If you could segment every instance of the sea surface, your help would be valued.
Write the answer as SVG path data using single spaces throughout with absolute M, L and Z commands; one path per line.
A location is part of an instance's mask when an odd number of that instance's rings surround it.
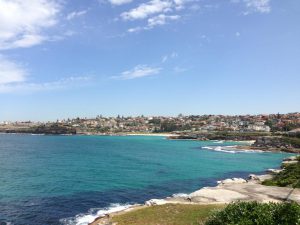
M 275 168 L 279 166 L 282 159 L 289 154 L 279 153 L 259 153 L 234 151 L 232 147 L 225 147 L 240 144 L 235 142 L 167 140 L 163 137 L 143 136 L 45 136 L 0 134 L 0 222 L 18 225 L 47 225 L 70 224 L 85 225 L 92 221 L 96 216 L 107 212 L 125 208 L 134 203 L 141 203 L 152 198 L 162 198 L 178 193 L 189 193 L 205 186 L 214 186 L 218 180 L 230 177 L 245 177 L 250 173 L 260 173 L 269 168 Z

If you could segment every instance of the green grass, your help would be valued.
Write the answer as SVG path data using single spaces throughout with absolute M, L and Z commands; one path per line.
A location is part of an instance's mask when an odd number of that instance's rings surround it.
M 223 210 L 219 212 L 214 213 L 208 220 L 205 225 L 300 225 L 300 205 L 296 203 L 269 203 L 247 202 L 238 202 L 230 204 Z
M 126 213 L 125 214 L 117 215 L 112 218 L 112 222 L 115 222 L 119 225 L 197 225 L 204 224 L 207 218 L 216 210 L 224 208 L 224 205 L 197 205 L 175 204 L 165 204 L 167 205 L 154 206 L 141 209 Z
M 298 163 L 285 166 L 283 171 L 276 175 L 275 176 L 274 178 L 267 180 L 262 183 L 264 185 L 271 186 L 290 187 L 296 188 L 300 188 L 300 161 L 298 161 Z

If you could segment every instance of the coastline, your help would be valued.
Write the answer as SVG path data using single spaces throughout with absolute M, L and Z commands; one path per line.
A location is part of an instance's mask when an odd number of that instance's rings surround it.
M 163 199 L 151 199 L 142 204 L 133 205 L 119 211 L 116 211 L 99 216 L 92 222 L 87 225 L 101 225 L 110 224 L 110 219 L 114 216 L 152 206 L 168 204 L 190 204 L 205 205 L 228 204 L 235 201 L 247 201 L 270 202 L 280 202 L 288 200 L 300 203 L 300 189 L 295 189 L 288 187 L 267 186 L 260 184 L 265 180 L 270 179 L 281 170 L 275 169 L 268 169 L 261 175 L 249 174 L 248 179 L 238 178 L 229 178 L 224 180 L 218 181 L 216 186 L 210 187 L 204 187 L 189 194 L 174 194 L 170 197 L 167 197 Z M 293 156 L 283 160 L 282 164 L 292 161 Z
M 151 136 L 170 137 L 175 137 L 179 136 L 177 134 L 169 133 L 111 133 L 113 134 L 107 133 L 91 133 L 87 132 L 85 133 L 67 134 L 57 134 L 35 133 L 20 132 L 12 133 L 0 132 L 0 135 L 24 135 L 41 136 L 45 135 L 50 136 Z
M 274 152 L 282 152 L 299 154 L 300 153 L 300 149 L 298 148 L 285 149 L 274 147 L 257 147 L 249 145 L 250 146 L 245 145 L 243 146 L 235 146 L 236 149 L 243 151 L 249 151 L 249 150 L 253 151 Z
M 128 136 L 154 136 L 169 137 L 175 137 L 179 136 L 177 134 L 167 133 L 126 133 L 123 135 Z

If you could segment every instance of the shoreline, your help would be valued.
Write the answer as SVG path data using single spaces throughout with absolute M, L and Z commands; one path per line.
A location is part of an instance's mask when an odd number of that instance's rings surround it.
M 0 135 L 23 135 L 42 136 L 150 136 L 169 137 L 175 137 L 179 136 L 177 134 L 167 133 L 116 133 L 112 134 L 106 133 L 86 133 L 68 134 L 55 134 L 37 133 L 39 134 L 34 133 L 30 133 L 22 132 L 12 133 L 0 132 Z
M 247 201 L 270 202 L 280 202 L 288 200 L 294 201 L 300 203 L 300 189 L 295 189 L 288 187 L 266 186 L 261 184 L 264 180 L 271 179 L 281 169 L 268 169 L 261 175 L 249 174 L 248 179 L 238 178 L 228 178 L 224 180 L 217 181 L 217 185 L 212 187 L 204 187 L 188 194 L 173 194 L 172 196 L 161 199 L 151 199 L 142 204 L 137 204 L 127 207 L 129 208 L 99 216 L 92 222 L 87 225 L 102 225 L 109 224 L 110 220 L 113 216 L 120 215 L 132 211 L 138 210 L 140 209 L 157 205 L 172 204 L 195 204 L 200 205 L 223 204 L 228 204 L 235 201 Z M 281 166 L 285 161 L 290 161 L 293 156 L 292 156 L 282 160 Z
M 249 150 L 253 151 L 268 152 L 278 153 L 282 152 L 298 154 L 300 153 L 300 149 L 298 148 L 294 148 L 286 149 L 271 147 L 258 147 L 245 145 L 243 146 L 236 146 L 235 148 L 238 150 L 245 151 L 249 151 Z

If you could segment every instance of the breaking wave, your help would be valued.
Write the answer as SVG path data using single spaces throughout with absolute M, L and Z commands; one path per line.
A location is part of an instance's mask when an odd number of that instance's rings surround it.
M 93 222 L 96 218 L 104 216 L 107 214 L 109 214 L 125 210 L 131 207 L 133 205 L 127 204 L 123 204 L 115 203 L 117 204 L 112 204 L 108 207 L 104 208 L 93 208 L 88 211 L 88 213 L 84 214 L 83 213 L 79 214 L 74 217 L 72 217 L 60 219 L 60 223 L 64 225 L 88 225 L 88 224 Z
M 235 149 L 236 146 L 204 146 L 206 147 L 202 147 L 202 149 L 206 149 L 215 151 L 220 152 L 235 154 L 236 153 L 260 153 L 265 151 L 260 150 L 256 150 L 240 149 Z

